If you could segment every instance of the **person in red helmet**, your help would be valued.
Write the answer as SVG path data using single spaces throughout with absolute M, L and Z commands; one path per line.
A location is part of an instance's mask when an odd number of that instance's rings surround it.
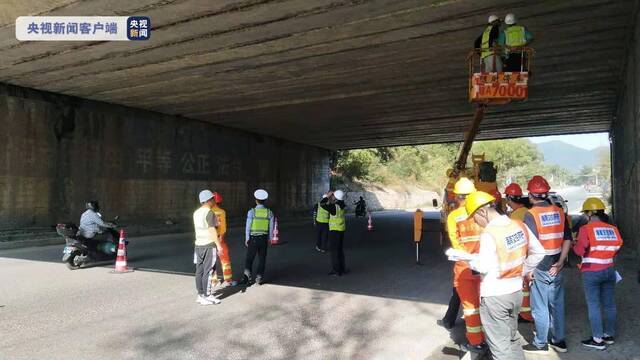
M 524 218 L 528 210 L 528 198 L 523 197 L 523 193 L 522 189 L 519 184 L 515 183 L 511 183 L 506 187 L 504 192 L 506 196 L 508 206 L 511 210 L 509 213 L 509 217 L 515 220 L 519 220 L 524 222 Z
M 523 191 L 519 184 L 515 183 L 511 183 L 506 187 L 504 192 L 506 196 L 508 206 L 511 210 L 507 213 L 512 220 L 518 220 L 524 222 L 524 218 L 528 210 L 527 206 L 528 202 L 526 198 L 523 197 Z M 523 297 L 519 315 L 520 320 L 526 322 L 532 322 L 533 318 L 531 314 L 530 295 L 530 291 L 529 282 L 525 280 L 523 283 L 523 287 L 522 291 Z
M 564 290 L 562 272 L 563 267 L 571 247 L 572 234 L 563 209 L 548 202 L 549 184 L 542 176 L 534 176 L 528 183 L 529 198 L 532 204 L 525 217 L 524 222 L 540 241 L 545 249 L 546 255 L 533 272 L 533 279 L 530 293 L 531 297 L 532 313 L 535 324 L 536 333 L 532 342 L 524 347 L 524 352 L 544 354 L 549 351 L 549 346 L 559 352 L 567 352 L 565 337 Z M 550 335 L 551 321 L 553 321 L 553 330 Z
M 222 265 L 215 269 L 216 274 L 212 278 L 212 285 L 216 286 L 220 284 L 225 287 L 228 286 L 232 286 L 238 284 L 233 279 L 230 256 L 229 255 L 229 248 L 225 237 L 227 228 L 226 211 L 219 206 L 222 204 L 223 199 L 220 193 L 214 192 L 212 211 L 214 212 L 218 220 L 218 225 L 216 228 L 220 239 L 220 243 L 223 248 L 223 254 L 218 256 L 219 261 L 215 262 Z

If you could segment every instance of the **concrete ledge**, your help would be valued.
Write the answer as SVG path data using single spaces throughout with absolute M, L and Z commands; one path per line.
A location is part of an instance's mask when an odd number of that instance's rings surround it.
M 53 245 L 59 244 L 60 245 L 64 244 L 64 241 L 54 230 L 47 228 L 35 228 L 31 229 L 19 229 L 4 231 L 0 231 L 0 250 Z M 192 225 L 185 223 L 179 223 L 175 224 L 154 224 L 124 225 L 123 229 L 125 230 L 127 237 L 146 236 L 151 235 L 188 233 L 192 233 Z M 311 217 L 307 219 L 295 219 L 279 221 L 279 225 L 292 226 L 307 224 L 311 225 Z M 227 230 L 243 230 L 244 226 L 237 223 L 233 223 Z

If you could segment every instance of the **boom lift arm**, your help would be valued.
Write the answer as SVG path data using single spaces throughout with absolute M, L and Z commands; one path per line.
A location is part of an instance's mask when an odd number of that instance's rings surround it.
M 474 119 L 470 129 L 465 135 L 465 139 L 461 150 L 458 158 L 453 169 L 452 177 L 456 178 L 459 176 L 460 172 L 466 169 L 466 165 L 468 156 L 473 144 L 473 142 L 478 132 L 481 122 L 482 122 L 487 105 L 482 103 L 479 103 L 475 111 Z

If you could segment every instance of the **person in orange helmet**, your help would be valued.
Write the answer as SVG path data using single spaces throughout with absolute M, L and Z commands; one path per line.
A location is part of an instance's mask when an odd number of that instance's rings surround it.
M 532 314 L 535 322 L 536 334 L 532 342 L 524 347 L 524 352 L 543 354 L 549 351 L 549 346 L 559 352 L 567 352 L 567 346 L 565 340 L 565 332 L 564 291 L 562 271 L 571 247 L 572 233 L 563 209 L 550 203 L 548 199 L 550 187 L 547 181 L 541 176 L 534 176 L 528 183 L 529 198 L 532 204 L 525 217 L 524 222 L 540 241 L 545 249 L 546 255 L 533 272 L 533 280 L 531 288 L 531 296 Z
M 212 206 L 212 210 L 215 214 L 218 220 L 218 225 L 216 228 L 221 244 L 224 249 L 222 255 L 219 255 L 219 261 L 216 263 L 222 265 L 215 269 L 216 274 L 212 278 L 212 285 L 215 286 L 221 285 L 225 287 L 228 286 L 234 286 L 238 283 L 232 279 L 233 275 L 231 266 L 231 262 L 229 254 L 229 248 L 225 237 L 227 229 L 226 211 L 220 207 L 221 206 L 223 199 L 219 192 L 214 192 L 214 205 Z
M 524 223 L 524 218 L 528 210 L 526 204 L 528 203 L 523 196 L 522 188 L 516 183 L 511 183 L 506 187 L 504 192 L 506 196 L 508 206 L 511 210 L 508 214 L 512 220 L 518 220 Z M 522 291 L 523 296 L 522 303 L 520 308 L 519 319 L 525 322 L 532 322 L 533 318 L 531 314 L 530 293 L 529 280 L 524 280 Z

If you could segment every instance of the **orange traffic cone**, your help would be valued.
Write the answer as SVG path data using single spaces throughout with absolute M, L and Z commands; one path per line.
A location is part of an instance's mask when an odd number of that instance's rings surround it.
M 134 270 L 129 268 L 128 269 L 126 251 L 125 239 L 125 235 L 124 230 L 120 230 L 119 245 L 118 243 L 117 256 L 115 265 L 115 269 L 111 272 L 118 273 L 130 272 Z
M 367 230 L 369 231 L 373 231 L 373 228 L 371 215 L 372 214 L 368 213 L 368 221 Z
M 277 245 L 281 244 L 280 242 L 279 235 L 278 222 L 277 218 L 274 218 L 274 223 L 273 236 L 269 243 L 272 245 Z

